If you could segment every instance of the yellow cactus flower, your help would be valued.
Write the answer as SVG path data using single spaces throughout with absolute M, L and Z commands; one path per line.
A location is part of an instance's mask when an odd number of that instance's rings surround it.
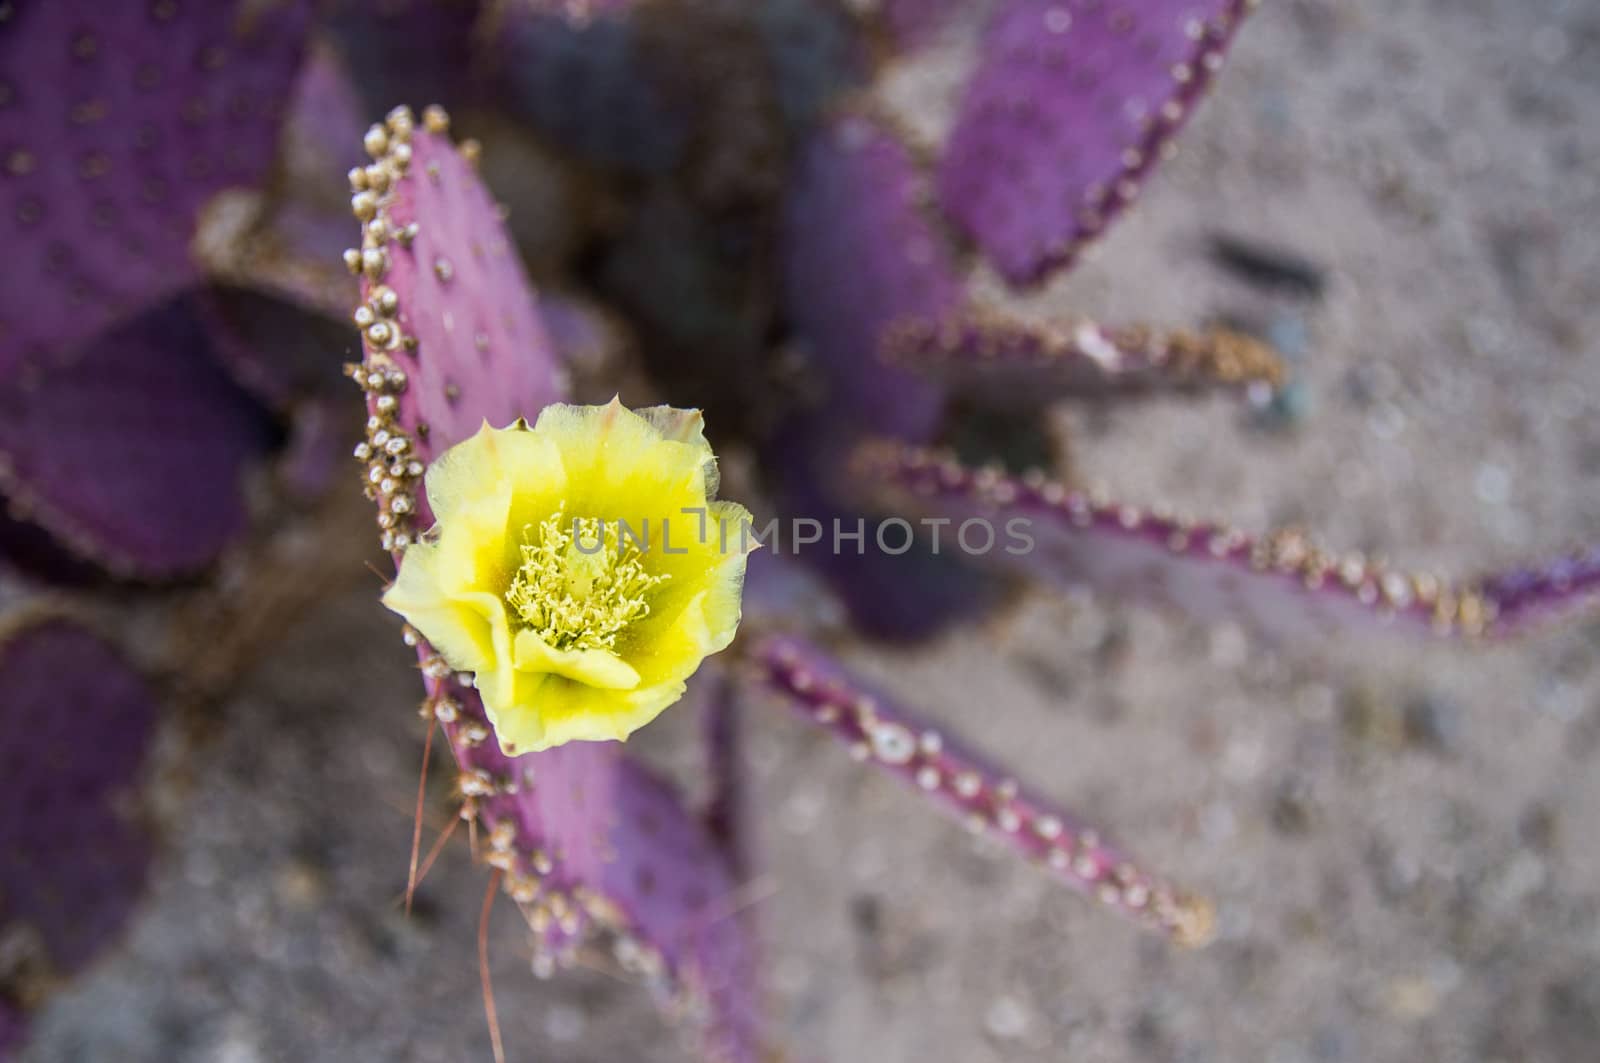
M 421 633 L 455 670 L 472 673 L 501 747 L 508 756 L 545 749 L 575 740 L 622 740 L 678 699 L 704 658 L 730 644 L 739 623 L 746 554 L 754 547 L 747 510 L 735 503 L 716 501 L 716 463 L 697 412 L 660 407 L 633 412 L 614 400 L 607 406 L 550 405 L 530 428 L 524 421 L 500 430 L 488 425 L 441 455 L 426 472 L 426 496 L 437 523 L 403 555 L 399 573 L 382 600 Z

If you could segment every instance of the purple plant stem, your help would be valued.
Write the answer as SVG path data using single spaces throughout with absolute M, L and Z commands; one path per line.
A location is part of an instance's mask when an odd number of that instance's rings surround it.
M 1005 0 L 985 35 L 979 67 L 969 84 L 939 170 L 939 198 L 947 214 L 1013 284 L 1032 285 L 1068 264 L 1131 202 L 1209 86 L 1238 25 L 1260 0 Z
M 1471 637 L 1507 634 L 1535 619 L 1592 605 L 1600 590 L 1600 569 L 1591 550 L 1548 566 L 1456 584 L 1427 573 L 1406 573 L 1359 554 L 1334 555 L 1298 529 L 1284 529 L 1257 537 L 1220 524 L 1121 503 L 1033 475 L 1013 477 L 993 469 L 970 469 L 934 451 L 890 443 L 870 444 L 859 453 L 854 470 L 862 487 L 894 511 L 947 517 L 955 534 L 965 521 L 976 520 L 1003 529 L 1020 520 L 1033 545 L 1011 551 L 1001 544 L 976 559 L 1069 587 L 1087 586 L 1112 598 L 1155 602 L 1200 618 L 1238 620 L 1267 641 L 1312 644 L 1340 631 L 1379 622 L 1413 630 Z
M 958 394 L 1008 406 L 1031 407 L 1066 397 L 1102 397 L 1156 392 L 1272 388 L 1283 383 L 1283 366 L 1273 351 L 1254 339 L 1226 329 L 1160 332 L 1143 326 L 1108 328 L 1085 319 L 1062 325 L 1026 322 L 985 307 L 971 307 L 940 319 L 910 319 L 899 322 L 886 333 L 880 355 L 892 364 L 935 380 Z
M 1210 903 L 1177 890 L 1143 871 L 1093 830 L 964 750 L 950 736 L 923 723 L 907 710 L 852 680 L 837 664 L 815 646 L 792 636 L 769 636 L 748 655 L 762 684 L 788 702 L 801 716 L 842 740 L 856 759 L 888 773 L 927 794 L 940 808 L 964 821 L 972 830 L 995 838 L 1068 885 L 1142 925 L 1164 933 L 1181 945 L 1198 946 L 1208 942 L 1215 924 Z

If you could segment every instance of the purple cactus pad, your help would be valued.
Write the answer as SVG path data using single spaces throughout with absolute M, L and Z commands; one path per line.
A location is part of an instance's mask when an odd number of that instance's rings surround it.
M 267 6 L 236 3 L 102 3 L 95 0 L 53 0 L 14 5 L 0 42 L 0 209 L 14 279 L 0 288 L 0 378 L 9 377 L 24 359 L 40 366 L 185 287 L 197 275 L 188 250 L 199 214 L 216 193 L 232 186 L 253 186 L 265 176 L 277 147 L 281 107 L 300 59 L 312 5 L 302 0 Z
M 41 973 L 65 975 L 76 971 L 113 941 L 126 922 L 141 891 L 150 852 L 150 840 L 129 810 L 157 724 L 158 707 L 151 689 L 112 647 L 71 619 L 37 614 L 11 620 L 0 634 L 0 670 L 8 679 L 0 710 L 0 778 L 6 779 L 7 797 L 0 812 L 0 928 L 20 928 L 43 948 Z
M 1239 24 L 1257 0 L 1006 0 L 986 32 L 979 67 L 967 89 L 939 171 L 939 197 L 946 211 L 1010 282 L 1031 285 L 1074 259 L 1138 193 L 1140 184 L 1163 155 L 1209 85 Z
M 68 548 L 121 576 L 165 579 L 204 567 L 245 525 L 247 517 L 241 482 L 248 465 L 270 447 L 272 427 L 265 414 L 212 361 L 208 339 L 188 303 L 181 300 L 119 328 L 83 350 L 76 360 L 37 371 L 25 370 L 0 383 L 0 486 L 13 515 L 45 528 Z
M 879 342 L 891 323 L 904 318 L 941 318 L 961 302 L 958 267 L 942 236 L 924 210 L 930 196 L 923 175 L 909 149 L 886 123 L 864 114 L 846 113 L 816 133 L 799 163 L 786 218 L 786 305 L 793 324 L 821 376 L 825 414 L 848 429 L 872 431 L 908 439 L 925 439 L 936 424 L 943 401 L 938 388 L 886 364 L 877 355 Z

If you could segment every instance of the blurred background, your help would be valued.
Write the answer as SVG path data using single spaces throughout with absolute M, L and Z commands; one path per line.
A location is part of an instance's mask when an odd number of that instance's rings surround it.
M 1185 953 L 1103 912 L 855 762 L 834 742 L 757 698 L 742 707 L 757 850 L 772 887 L 751 911 L 764 944 L 775 1036 L 787 1060 L 1304 1061 L 1570 1061 L 1594 1057 L 1600 1038 L 1600 773 L 1600 629 L 1581 623 L 1485 647 L 1369 635 L 1273 652 L 1234 627 L 1037 589 L 1013 608 L 906 647 L 854 642 L 847 660 L 1218 904 L 1218 940 Z M 1600 10 L 1576 0 L 1277 0 L 1253 15 L 1172 159 L 1090 260 L 1020 301 L 1032 313 L 1089 311 L 1102 320 L 1237 324 L 1276 346 L 1292 381 L 1267 402 L 1159 397 L 1132 404 L 1063 403 L 1048 414 L 1075 471 L 1134 501 L 1162 500 L 1251 530 L 1302 522 L 1331 544 L 1380 553 L 1407 566 L 1465 573 L 1556 553 L 1592 534 L 1600 515 L 1600 364 L 1591 355 L 1600 307 Z M 44 1062 L 491 1059 L 479 987 L 475 932 L 484 879 L 460 837 L 445 849 L 408 918 L 400 911 L 422 737 L 415 663 L 377 599 L 376 544 L 352 462 L 301 508 L 309 541 L 253 556 L 287 586 L 269 638 L 239 638 L 238 659 L 186 684 L 204 689 L 156 750 L 158 846 L 134 914 L 85 971 L 40 999 L 19 1059 Z M 494 981 L 508 1059 L 582 1062 L 695 1059 L 639 988 L 602 969 L 533 978 L 524 923 L 503 903 L 491 922 Z M 565 156 L 479 119 L 487 182 L 505 201 L 537 283 L 557 276 L 616 306 L 587 245 L 563 229 L 646 194 L 649 182 L 607 184 L 600 206 L 573 207 L 597 177 L 556 166 Z M 937 143 L 979 35 L 960 21 L 936 40 L 879 72 L 881 99 L 912 131 Z M 685 404 L 716 397 L 678 350 L 652 356 L 648 312 L 627 308 L 634 352 L 591 369 L 597 387 Z M 152 604 L 142 591 L 100 591 L 136 661 L 166 660 L 146 628 L 251 592 L 224 572 L 195 605 Z M 364 71 L 359 36 L 329 34 L 366 90 L 421 106 L 435 88 L 398 60 Z M 693 782 L 694 721 L 668 715 L 634 740 L 653 761 Z M 449 771 L 434 771 L 425 840 L 453 814 Z M 332 366 L 360 356 L 353 329 L 305 353 Z M 353 438 L 362 417 L 352 388 L 327 407 Z M 302 405 L 276 418 L 277 447 L 304 429 Z M 328 161 L 328 197 L 341 201 L 345 161 Z M 730 432 L 723 456 L 737 467 L 745 441 Z

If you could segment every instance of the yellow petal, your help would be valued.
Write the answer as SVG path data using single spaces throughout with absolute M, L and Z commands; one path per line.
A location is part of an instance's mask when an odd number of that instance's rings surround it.
M 476 677 L 479 694 L 502 751 L 507 757 L 549 748 L 544 721 L 535 707 L 542 689 L 551 683 L 565 681 L 545 673 L 520 673 L 510 666 L 490 674 L 479 672 Z
M 550 673 L 604 690 L 631 690 L 638 687 L 640 680 L 638 672 L 614 653 L 601 649 L 579 650 L 559 650 L 552 647 L 531 630 L 518 631 L 514 641 L 514 661 L 517 672 Z
M 536 695 L 535 708 L 543 733 L 537 740 L 515 741 L 515 747 L 526 752 L 549 748 L 571 741 L 625 740 L 632 732 L 648 723 L 683 695 L 686 686 L 680 681 L 624 692 L 601 690 L 570 680 L 552 676 L 542 684 Z
M 551 406 L 534 427 L 484 428 L 440 457 L 427 473 L 426 488 L 437 525 L 408 550 L 384 602 L 411 621 L 455 669 L 470 671 L 502 748 L 509 756 L 544 749 L 573 740 L 622 740 L 682 696 L 685 681 L 708 655 L 727 647 L 737 630 L 746 553 L 755 546 L 744 508 L 714 500 L 716 466 L 698 412 L 656 408 L 634 414 L 615 401 L 604 407 Z M 557 516 L 604 521 L 607 535 L 644 541 L 629 564 L 644 566 L 647 609 L 616 632 L 616 649 L 558 649 L 526 627 L 506 602 L 523 562 L 528 533 Z M 617 522 L 625 520 L 631 535 L 622 535 Z
M 477 433 L 445 451 L 429 467 L 425 476 L 426 498 L 437 524 L 447 529 L 464 507 L 475 507 L 487 494 L 504 493 L 509 503 L 512 496 L 531 491 L 559 498 L 567 483 L 559 452 L 549 439 L 520 424 L 499 430 L 485 424 Z
M 492 623 L 475 604 L 442 593 L 438 579 L 438 551 L 436 545 L 419 543 L 409 549 L 395 581 L 382 597 L 383 604 L 400 615 L 427 638 L 434 647 L 455 669 L 472 671 L 491 666 L 497 657 Z
M 704 507 L 716 460 L 702 435 L 696 434 L 688 441 L 667 440 L 659 427 L 615 401 L 605 406 L 551 405 L 540 413 L 534 432 L 549 439 L 558 450 L 569 479 L 568 504 L 572 513 L 611 519 L 628 519 L 637 530 L 639 519 L 676 517 L 683 507 Z

